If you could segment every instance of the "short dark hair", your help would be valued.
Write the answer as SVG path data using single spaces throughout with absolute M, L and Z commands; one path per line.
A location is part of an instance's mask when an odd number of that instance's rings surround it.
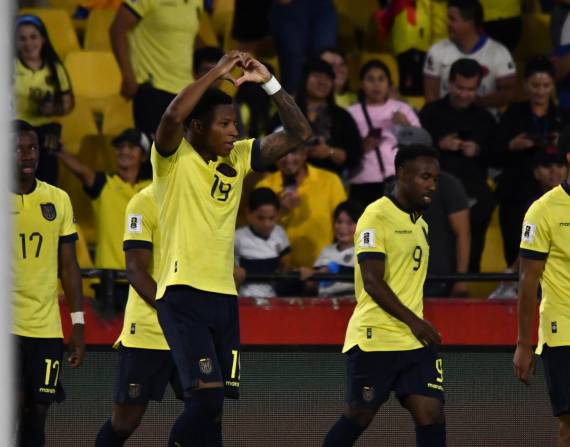
M 224 56 L 224 52 L 221 48 L 214 46 L 207 46 L 196 49 L 193 54 L 193 66 L 195 71 L 197 66 L 198 67 L 204 62 L 209 62 L 216 63 Z
M 274 206 L 279 211 L 280 205 L 279 199 L 274 191 L 269 188 L 263 187 L 254 189 L 249 195 L 248 210 L 253 211 L 264 205 L 270 205 Z
M 37 133 L 35 129 L 31 124 L 26 121 L 22 120 L 14 120 L 13 122 L 13 126 L 14 132 L 18 133 L 25 132 L 32 132 Z
M 209 88 L 202 96 L 188 117 L 184 121 L 184 125 L 186 128 L 190 127 L 192 120 L 199 120 L 209 124 L 212 118 L 216 106 L 223 105 L 232 105 L 233 103 L 232 97 L 218 89 L 213 88 Z
M 364 210 L 364 207 L 358 202 L 352 200 L 348 200 L 338 204 L 334 211 L 333 216 L 334 220 L 338 219 L 339 215 L 344 212 L 348 214 L 352 221 L 357 222 Z
M 429 146 L 420 145 L 401 146 L 396 154 L 395 161 L 395 166 L 396 170 L 404 166 L 407 162 L 415 160 L 420 157 L 429 157 L 438 160 L 439 156 L 437 150 Z
M 392 78 L 391 73 L 389 67 L 385 63 L 380 60 L 376 59 L 372 59 L 364 64 L 361 68 L 359 72 L 359 79 L 362 80 L 368 71 L 375 68 L 382 70 L 385 74 L 390 84 L 392 84 Z
M 449 82 L 453 82 L 458 75 L 470 79 L 476 77 L 481 81 L 483 74 L 483 70 L 480 64 L 476 60 L 465 58 L 461 58 L 454 62 L 451 67 L 449 77 Z
M 555 71 L 554 67 L 552 63 L 549 59 L 544 56 L 535 56 L 526 64 L 524 74 L 524 78 L 525 80 L 537 73 L 545 73 L 549 75 L 553 79 L 555 79 Z
M 481 27 L 483 24 L 483 9 L 481 3 L 477 0 L 448 0 L 448 8 L 453 7 L 458 9 L 462 18 L 467 21 L 472 21 L 477 28 Z

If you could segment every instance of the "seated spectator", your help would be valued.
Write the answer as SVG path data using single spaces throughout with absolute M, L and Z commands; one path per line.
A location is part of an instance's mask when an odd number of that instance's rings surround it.
M 497 115 L 500 108 L 507 106 L 514 97 L 516 90 L 516 67 L 510 52 L 501 44 L 481 32 L 483 20 L 483 10 L 478 0 L 449 0 L 448 5 L 448 26 L 449 38 L 441 41 L 431 47 L 426 58 L 424 69 L 424 92 L 427 102 L 432 102 L 445 96 L 449 89 L 449 71 L 452 64 L 460 58 L 467 58 L 476 60 L 483 68 L 483 75 L 477 91 L 477 103 Z
M 17 18 L 16 27 L 16 57 L 14 69 L 13 88 L 16 106 L 15 117 L 28 122 L 35 128 L 40 145 L 40 158 L 36 178 L 57 186 L 58 164 L 54 151 L 57 147 L 61 131 L 61 125 L 57 123 L 57 117 L 65 115 L 71 112 L 74 106 L 74 99 L 70 81 L 63 64 L 51 44 L 45 25 L 38 17 L 31 15 L 23 15 Z
M 334 71 L 335 77 L 334 81 L 335 101 L 336 104 L 345 109 L 356 103 L 358 99 L 356 94 L 349 89 L 348 72 L 348 66 L 346 60 L 345 54 L 339 50 L 334 48 L 330 48 L 321 52 L 320 58 L 331 65 Z
M 235 242 L 235 271 L 234 276 L 238 279 L 238 283 L 243 283 L 247 278 L 248 274 L 271 274 L 277 272 L 285 267 L 285 257 L 290 251 L 289 241 L 283 228 L 277 224 L 280 206 L 279 199 L 275 193 L 270 188 L 256 188 L 249 196 L 247 217 L 248 225 L 240 228 L 236 231 Z M 257 298 L 264 298 L 276 296 L 275 289 L 271 283 L 247 283 L 240 286 L 238 295 Z
M 463 184 L 469 196 L 471 239 L 469 270 L 478 273 L 487 228 L 495 205 L 495 198 L 487 183 L 487 169 L 491 158 L 492 139 L 496 126 L 493 116 L 484 108 L 475 103 L 476 96 L 483 74 L 483 68 L 473 59 L 460 59 L 451 66 L 449 85 L 449 94 L 441 99 L 426 105 L 420 113 L 420 120 L 423 126 L 431 135 L 440 154 L 441 169 L 455 175 Z
M 333 240 L 333 213 L 338 204 L 346 200 L 346 195 L 339 177 L 333 173 L 307 164 L 307 149 L 303 146 L 281 158 L 277 163 L 278 171 L 268 176 L 259 183 L 257 187 L 268 187 L 278 194 L 280 200 L 281 210 L 280 222 L 286 230 L 291 246 L 291 267 L 296 268 L 313 265 L 323 248 Z
M 314 268 L 308 268 L 304 267 L 300 269 L 302 279 L 307 279 L 315 273 L 335 273 L 354 274 L 354 236 L 357 222 L 361 215 L 364 209 L 358 202 L 349 201 L 341 202 L 334 211 L 334 243 L 326 246 L 321 252 L 318 258 L 314 264 Z M 353 281 L 348 282 L 336 281 L 320 281 L 318 284 L 318 295 L 322 297 L 349 296 L 354 296 L 354 285 Z M 309 287 L 312 287 L 314 282 L 308 282 Z
M 363 139 L 364 154 L 360 164 L 356 169 L 352 170 L 349 179 L 351 200 L 357 201 L 365 206 L 385 194 L 386 180 L 394 178 L 395 172 L 394 162 L 397 144 L 395 133 L 400 126 L 419 126 L 419 120 L 411 107 L 401 101 L 390 98 L 391 74 L 387 66 L 379 60 L 371 60 L 360 69 L 361 90 L 359 103 L 351 106 L 348 110 L 357 124 L 360 135 Z
M 309 120 L 313 131 L 313 136 L 307 144 L 306 142 L 308 161 L 314 166 L 332 171 L 340 175 L 347 169 L 352 169 L 359 165 L 362 154 L 362 143 L 356 124 L 349 113 L 334 103 L 334 81 L 335 77 L 333 69 L 328 63 L 320 59 L 313 59 L 304 68 L 299 90 L 296 96 L 296 102 Z M 279 125 L 278 116 L 274 117 L 272 130 Z
M 525 69 L 525 89 L 528 96 L 527 100 L 512 104 L 503 115 L 497 130 L 497 149 L 501 155 L 501 159 L 504 169 L 498 181 L 496 193 L 499 203 L 499 217 L 507 265 L 511 265 L 518 255 L 520 240 L 519 230 L 530 201 L 536 195 L 537 185 L 532 179 L 536 153 L 556 144 L 562 124 L 559 110 L 553 100 L 554 90 L 554 70 L 552 65 L 546 58 L 540 57 L 530 61 Z

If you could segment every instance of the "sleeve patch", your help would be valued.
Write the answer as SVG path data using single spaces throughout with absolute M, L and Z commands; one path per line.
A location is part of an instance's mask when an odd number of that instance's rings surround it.
M 528 223 L 524 223 L 523 226 L 523 230 L 521 238 L 524 242 L 531 243 L 534 241 L 536 232 L 536 225 L 534 224 Z
M 143 221 L 142 215 L 138 214 L 129 214 L 128 217 L 128 227 L 127 231 L 130 233 L 142 233 L 142 219 Z
M 375 235 L 375 230 L 373 229 L 366 229 L 361 232 L 359 238 L 359 247 L 364 248 L 375 248 L 376 246 Z

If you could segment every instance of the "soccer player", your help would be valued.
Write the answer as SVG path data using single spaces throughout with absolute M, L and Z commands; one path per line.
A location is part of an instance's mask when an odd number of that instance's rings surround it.
M 443 400 L 444 396 L 442 360 L 436 351 L 441 339 L 440 334 L 423 316 L 422 293 L 427 270 L 429 250 L 427 239 L 427 225 L 422 217 L 422 212 L 430 203 L 438 181 L 439 167 L 436 151 L 428 146 L 413 145 L 400 148 L 395 159 L 397 182 L 392 195 L 383 197 L 369 205 L 358 222 L 355 237 L 355 250 L 358 262 L 355 268 L 355 292 L 357 303 L 348 325 L 343 352 L 347 354 L 348 388 L 344 413 L 327 434 L 323 446 L 352 446 L 371 422 L 379 408 L 388 399 L 392 389 L 400 402 L 411 414 L 416 426 L 416 446 L 446 446 L 446 439 Z
M 125 252 L 127 276 L 130 282 L 129 295 L 125 311 L 123 329 L 115 345 L 119 350 L 119 364 L 112 416 L 100 429 L 96 442 L 96 447 L 109 447 L 122 446 L 139 425 L 145 413 L 149 400 L 161 401 L 167 385 L 170 382 L 178 398 L 183 398 L 178 375 L 169 348 L 158 321 L 155 305 L 156 285 L 155 279 L 160 261 L 160 236 L 158 224 L 158 211 L 154 199 L 153 184 L 134 195 L 127 207 L 123 248 Z
M 272 163 L 311 137 L 310 126 L 293 99 L 281 87 L 265 66 L 247 54 L 234 51 L 227 54 L 205 75 L 181 91 L 168 107 L 161 120 L 151 154 L 156 199 L 159 210 L 162 243 L 161 264 L 157 281 L 157 305 L 158 317 L 179 372 L 185 399 L 185 409 L 172 427 L 169 445 L 222 446 L 221 417 L 225 392 L 230 397 L 237 397 L 239 386 L 239 323 L 235 284 L 233 280 L 235 223 L 245 175 Z M 237 141 L 236 114 L 230 97 L 218 90 L 208 89 L 219 79 L 228 79 L 238 86 L 247 81 L 259 83 L 272 98 L 278 111 L 285 130 L 261 138 Z M 229 73 L 235 67 L 240 67 L 244 74 L 235 81 Z
M 532 325 L 534 320 L 539 283 L 542 291 L 538 343 L 536 352 L 542 359 L 553 412 L 560 422 L 558 447 L 570 447 L 570 303 L 569 294 L 570 287 L 570 174 L 565 182 L 549 191 L 531 205 L 524 218 L 520 248 L 520 271 L 518 300 L 518 339 L 513 361 L 516 378 L 527 384 L 530 376 L 534 374 L 535 359 L 532 349 Z M 570 169 L 570 152 L 565 148 L 567 162 Z
M 84 352 L 84 320 L 80 270 L 76 259 L 75 246 L 77 236 L 70 199 L 63 190 L 36 179 L 35 175 L 39 160 L 39 145 L 37 133 L 29 123 L 18 120 L 15 124 L 16 141 L 15 158 L 16 175 L 11 201 L 13 223 L 12 230 L 12 258 L 13 280 L 11 293 L 13 320 L 12 332 L 16 346 L 18 388 L 18 446 L 43 446 L 45 441 L 45 421 L 50 404 L 55 401 L 60 402 L 66 398 L 59 378 L 63 354 L 63 335 L 58 300 L 58 275 L 70 310 L 73 330 L 69 342 L 70 355 L 67 360 L 73 369 L 82 363 Z

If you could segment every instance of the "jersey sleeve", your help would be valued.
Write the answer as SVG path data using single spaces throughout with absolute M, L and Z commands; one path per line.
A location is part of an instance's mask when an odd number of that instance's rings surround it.
M 154 0 L 123 0 L 123 5 L 131 11 L 140 19 L 144 17 L 149 12 L 153 5 Z
M 56 66 L 56 71 L 60 85 L 61 91 L 63 93 L 68 93 L 71 91 L 71 87 L 69 79 L 67 73 L 65 69 L 61 64 L 57 63 Z
M 385 260 L 386 254 L 385 238 L 386 232 L 382 221 L 376 213 L 368 209 L 364 213 L 358 221 L 355 236 L 355 253 L 359 263 L 367 259 L 372 259 Z
M 511 54 L 506 47 L 500 45 L 498 51 L 496 52 L 494 65 L 495 67 L 495 74 L 496 78 L 503 78 L 512 76 L 516 75 L 516 66 Z
M 317 259 L 314 263 L 313 267 L 318 268 L 327 266 L 330 260 L 329 251 L 329 246 L 327 246 L 323 248 L 323 249 L 320 253 L 318 258 Z
M 181 147 L 184 140 L 182 140 L 179 146 L 175 152 L 167 156 L 161 155 L 158 150 L 154 142 L 151 148 L 151 162 L 153 174 L 153 178 L 164 177 L 168 175 L 172 172 L 174 167 L 177 162 L 180 155 Z
M 241 173 L 242 171 L 244 178 L 248 173 L 252 171 L 252 154 L 254 150 L 254 145 L 258 150 L 259 143 L 254 139 L 249 139 L 245 140 L 240 140 L 235 143 L 232 151 L 230 155 L 230 159 L 234 165 L 239 167 Z
M 441 76 L 442 61 L 439 52 L 440 44 L 434 44 L 430 49 L 426 57 L 424 65 L 423 70 L 424 75 L 434 78 L 440 78 Z
M 71 202 L 67 192 L 61 191 L 61 199 L 62 217 L 59 238 L 60 242 L 69 242 L 74 241 L 78 239 L 76 225 Z
M 551 233 L 547 211 L 539 202 L 535 202 L 529 209 L 526 214 L 523 222 L 520 249 L 520 256 L 529 259 L 542 260 L 546 259 L 550 250 Z
M 153 237 L 153 233 L 156 226 L 155 216 L 153 214 L 152 209 L 155 205 L 152 202 L 152 197 L 138 193 L 128 203 L 125 213 L 125 229 L 123 239 L 123 249 L 126 250 L 133 248 L 145 248 L 152 249 Z

